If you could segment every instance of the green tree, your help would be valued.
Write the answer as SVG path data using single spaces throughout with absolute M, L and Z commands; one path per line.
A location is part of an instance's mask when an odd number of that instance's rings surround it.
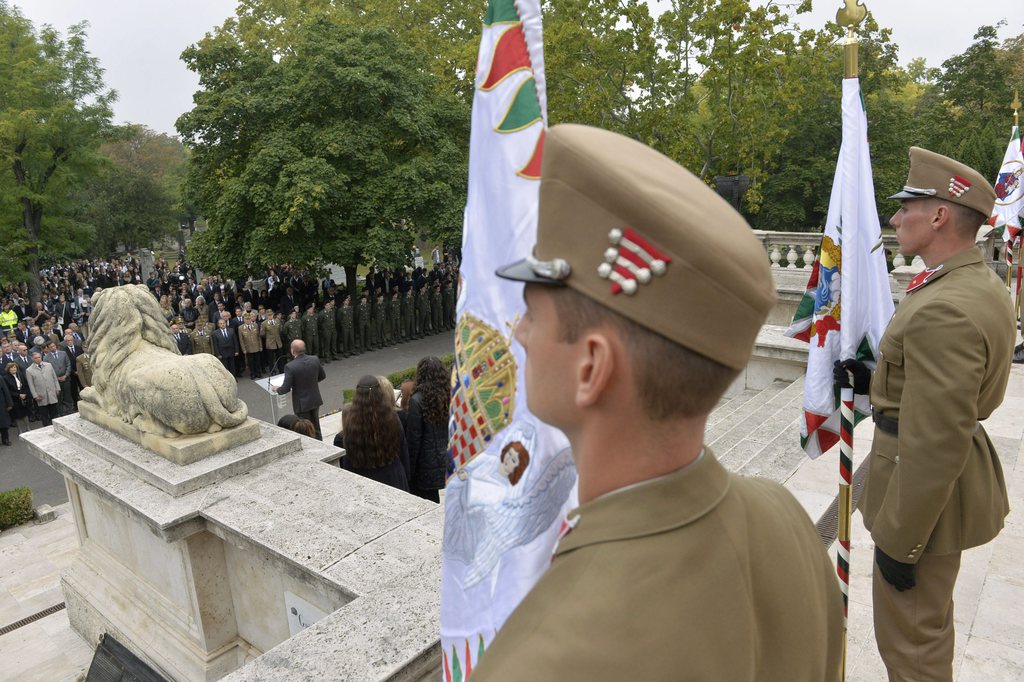
M 173 137 L 155 132 L 141 125 L 129 124 L 118 129 L 111 140 L 100 147 L 100 153 L 109 160 L 106 168 L 77 193 L 74 204 L 82 221 L 94 226 L 95 236 L 90 251 L 100 254 L 110 253 L 122 244 L 129 249 L 145 246 L 174 234 L 184 211 L 181 199 L 182 185 L 187 157 L 182 143 Z
M 0 0 L 0 137 L 0 161 L 5 170 L 0 177 L 0 192 L 6 208 L 17 207 L 19 227 L 9 229 L 7 254 L 13 255 L 6 268 L 28 282 L 30 299 L 38 301 L 41 293 L 38 275 L 41 257 L 57 257 L 77 252 L 90 235 L 88 229 L 60 218 L 66 214 L 68 194 L 90 177 L 102 162 L 97 150 L 110 124 L 111 106 L 116 94 L 104 86 L 98 61 L 86 50 L 86 24 L 73 25 L 64 39 L 48 25 L 37 31 L 15 8 Z
M 468 108 L 452 94 L 439 93 L 424 56 L 400 42 L 385 28 L 364 29 L 324 15 L 304 21 L 288 33 L 291 43 L 287 48 L 248 43 L 233 19 L 182 54 L 188 66 L 199 74 L 202 90 L 195 95 L 196 108 L 180 117 L 177 126 L 191 152 L 186 188 L 210 226 L 192 239 L 192 256 L 203 269 L 235 275 L 279 263 L 311 266 L 334 261 L 345 266 L 350 286 L 354 287 L 356 266 L 367 262 L 398 263 L 417 235 L 452 240 L 458 233 L 465 193 L 467 148 L 453 132 L 468 128 Z
M 921 97 L 916 118 L 916 138 L 920 143 L 937 152 L 951 156 L 976 169 L 988 178 L 994 178 L 1002 159 L 1012 123 L 1009 105 L 1015 90 L 1024 90 L 1024 33 L 999 45 L 997 31 L 999 26 L 980 26 L 974 37 L 974 41 L 965 51 L 946 60 L 933 87 Z

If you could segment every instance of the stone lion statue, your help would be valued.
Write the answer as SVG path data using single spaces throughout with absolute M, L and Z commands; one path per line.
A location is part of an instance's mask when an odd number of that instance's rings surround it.
M 182 357 L 173 340 L 166 320 L 151 292 L 144 285 L 126 285 L 103 290 L 95 296 L 89 336 L 94 368 L 93 386 L 82 391 L 81 399 L 142 431 L 170 438 L 191 434 L 211 433 L 242 424 L 248 417 L 247 405 L 238 398 L 236 381 L 213 355 L 201 354 Z

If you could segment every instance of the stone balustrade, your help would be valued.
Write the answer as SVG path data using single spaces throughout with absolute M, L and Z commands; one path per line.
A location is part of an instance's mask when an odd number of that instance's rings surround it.
M 820 232 L 794 232 L 753 230 L 754 234 L 763 244 L 770 260 L 772 269 L 810 270 L 820 247 L 822 235 Z M 894 235 L 886 234 L 883 238 L 883 247 L 890 270 L 909 265 L 918 271 L 924 267 L 919 257 L 909 259 L 899 251 L 898 241 Z M 978 245 L 992 266 L 998 271 L 1005 258 L 1005 245 L 993 236 L 979 238 Z

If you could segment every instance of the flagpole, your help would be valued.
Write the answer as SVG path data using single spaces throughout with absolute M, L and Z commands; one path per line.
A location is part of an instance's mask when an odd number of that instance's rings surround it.
M 1013 240 L 1007 241 L 1006 256 L 1007 267 L 1006 284 L 1007 288 L 1013 292 L 1012 285 L 1013 263 Z M 1021 104 L 1019 97 L 1019 92 L 1015 91 L 1014 101 L 1010 104 L 1013 110 L 1014 124 L 1014 128 L 1019 128 L 1019 111 Z M 1018 314 L 1019 312 L 1019 297 L 1018 299 Z M 1018 255 L 1018 263 L 1019 261 L 1019 253 Z
M 848 617 L 852 506 L 853 444 L 854 409 L 853 377 L 851 373 L 847 387 L 840 390 L 841 408 L 841 420 L 839 471 L 840 475 L 838 501 L 838 529 L 837 538 L 839 545 L 837 549 L 836 567 L 843 599 L 844 621 L 842 664 L 842 679 L 846 680 L 846 663 L 848 643 Z M 837 24 L 846 27 L 846 38 L 844 44 L 844 78 L 857 78 L 859 74 L 858 61 L 858 41 L 854 29 L 866 18 L 867 8 L 856 0 L 845 0 L 844 7 L 838 10 L 836 17 Z

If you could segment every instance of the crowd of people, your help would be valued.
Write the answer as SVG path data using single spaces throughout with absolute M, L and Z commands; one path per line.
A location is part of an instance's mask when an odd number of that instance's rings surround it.
M 439 492 L 453 466 L 448 452 L 449 370 L 439 358 L 426 355 L 417 365 L 414 379 L 404 382 L 397 392 L 386 376 L 363 375 L 356 384 L 353 400 L 342 413 L 342 429 L 334 438 L 333 445 L 346 449 L 346 455 L 339 464 L 344 469 L 435 502 L 440 500 Z M 284 383 L 278 392 L 292 394 L 294 414 L 285 415 L 277 422 L 279 426 L 312 438 L 322 439 L 317 409 L 322 402 L 317 384 L 323 380 L 323 371 L 314 357 L 306 355 L 304 344 L 299 340 L 290 345 L 294 360 L 287 365 Z M 309 372 L 304 372 L 303 363 L 311 365 Z
M 431 267 L 411 267 L 388 270 L 375 267 L 355 287 L 355 301 L 347 287 L 326 276 L 288 266 L 268 270 L 265 276 L 240 283 L 217 275 L 201 275 L 181 256 L 173 264 L 159 257 L 145 274 L 139 259 L 131 255 L 108 259 L 79 259 L 40 270 L 41 300 L 31 301 L 24 282 L 0 290 L 0 367 L 5 375 L 0 392 L 0 432 L 4 446 L 10 443 L 9 428 L 28 429 L 28 421 L 41 421 L 45 427 L 56 417 L 75 411 L 80 391 L 91 384 L 91 358 L 86 340 L 93 296 L 104 288 L 133 284 L 146 285 L 159 303 L 181 354 L 207 353 L 216 355 L 233 376 L 255 379 L 281 370 L 291 340 L 302 339 L 308 352 L 325 363 L 420 338 L 454 328 L 458 270 L 456 254 L 434 251 Z

